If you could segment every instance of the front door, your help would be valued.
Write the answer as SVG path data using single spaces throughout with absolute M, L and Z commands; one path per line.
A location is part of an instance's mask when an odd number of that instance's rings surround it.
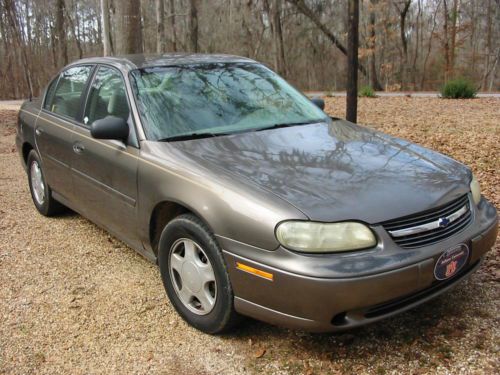
M 100 140 L 92 138 L 90 131 L 90 127 L 93 122 L 108 116 L 115 116 L 123 118 L 127 121 L 132 132 L 134 132 L 125 86 L 121 73 L 114 68 L 106 66 L 100 66 L 95 74 L 93 81 L 90 86 L 83 119 L 84 126 L 76 126 L 73 138 L 73 156 L 72 165 L 73 185 L 78 198 L 79 208 L 85 216 L 99 224 L 118 237 L 128 242 L 135 247 L 140 248 L 141 244 L 138 238 L 136 226 L 137 200 L 137 171 L 139 150 L 126 140 Z

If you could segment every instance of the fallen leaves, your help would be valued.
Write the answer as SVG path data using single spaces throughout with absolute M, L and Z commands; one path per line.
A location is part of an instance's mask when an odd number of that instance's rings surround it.
M 263 357 L 266 353 L 266 349 L 264 348 L 261 348 L 257 349 L 254 353 L 254 357 L 258 359 L 259 358 Z

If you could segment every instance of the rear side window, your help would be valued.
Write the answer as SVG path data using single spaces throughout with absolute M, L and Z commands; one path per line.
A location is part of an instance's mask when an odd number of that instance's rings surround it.
M 119 117 L 127 121 L 129 116 L 129 109 L 124 81 L 120 72 L 113 68 L 101 66 L 97 72 L 91 86 L 88 98 L 84 120 L 84 124 L 91 124 L 95 121 L 110 116 L 114 116 Z
M 92 68 L 91 66 L 80 66 L 71 68 L 63 72 L 60 78 L 52 98 L 49 111 L 74 119 L 78 116 L 82 96 L 84 89 Z
M 50 84 L 47 89 L 45 99 L 44 105 L 44 109 L 50 110 L 54 95 L 56 87 L 58 82 L 59 76 L 57 76 Z

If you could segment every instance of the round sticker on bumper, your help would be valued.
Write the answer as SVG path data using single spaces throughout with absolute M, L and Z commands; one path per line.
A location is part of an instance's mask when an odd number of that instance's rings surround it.
M 469 252 L 468 246 L 464 244 L 461 244 L 449 250 L 448 250 L 442 254 L 436 263 L 434 270 L 434 275 L 437 280 L 444 280 L 449 278 L 453 276 L 458 273 L 461 268 L 466 264 L 468 258 Z

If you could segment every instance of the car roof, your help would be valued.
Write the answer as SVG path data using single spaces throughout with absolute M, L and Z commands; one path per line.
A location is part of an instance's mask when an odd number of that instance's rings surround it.
M 190 64 L 213 63 L 224 63 L 247 62 L 255 63 L 255 61 L 248 58 L 233 55 L 219 54 L 204 54 L 182 53 L 169 53 L 167 54 L 139 54 L 108 57 L 94 57 L 77 60 L 69 65 L 97 63 L 104 63 L 119 66 L 123 69 L 131 70 L 141 68 Z

